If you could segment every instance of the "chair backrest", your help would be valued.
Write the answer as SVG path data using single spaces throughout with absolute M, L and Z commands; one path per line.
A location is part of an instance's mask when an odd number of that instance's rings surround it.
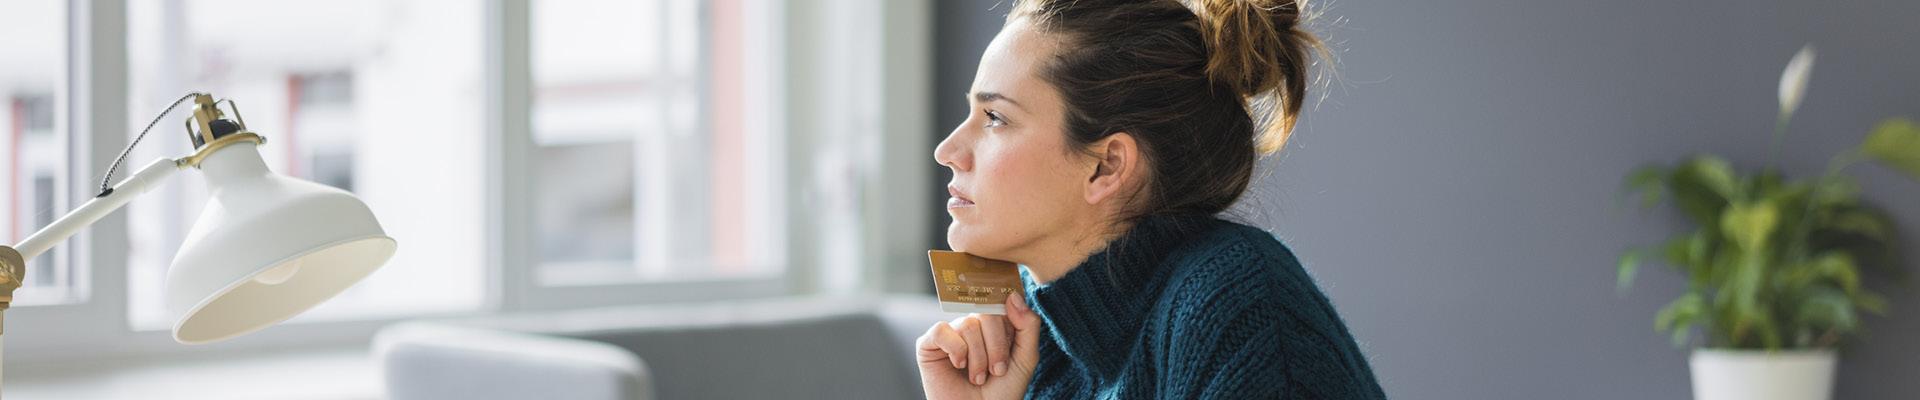
M 434 337 L 393 334 L 390 343 L 424 343 L 417 366 L 391 380 L 429 394 L 444 383 L 421 377 L 492 379 L 481 376 L 506 376 L 517 368 L 553 368 L 548 362 L 568 362 L 585 375 L 639 375 L 637 396 L 595 397 L 610 398 L 707 399 L 757 398 L 798 399 L 885 399 L 920 398 L 921 390 L 912 357 L 912 340 L 933 323 L 947 317 L 930 296 L 892 296 L 884 297 L 783 298 L 535 312 L 424 322 L 466 332 L 499 332 L 475 346 L 451 346 Z M 550 353 L 601 354 L 608 350 L 633 356 L 635 368 L 604 368 L 606 363 L 549 357 Z M 501 340 L 534 337 L 577 343 L 564 348 L 522 340 Z M 499 373 L 488 375 L 475 373 L 475 369 L 497 368 Z M 399 365 L 405 360 L 389 357 L 384 363 Z M 500 399 L 524 397 L 486 396 Z
M 564 399 L 646 400 L 654 398 L 646 366 L 629 351 L 606 343 L 568 338 L 426 323 L 405 323 L 383 329 L 375 339 L 374 352 L 378 360 L 387 398 L 393 400 L 429 400 L 450 399 L 473 400 Z
M 916 372 L 902 365 L 895 339 L 880 318 L 869 312 L 852 312 L 840 314 L 812 315 L 799 318 L 593 333 L 577 337 L 622 347 L 639 356 L 648 365 L 656 394 L 662 399 L 886 399 L 917 398 L 920 394 Z

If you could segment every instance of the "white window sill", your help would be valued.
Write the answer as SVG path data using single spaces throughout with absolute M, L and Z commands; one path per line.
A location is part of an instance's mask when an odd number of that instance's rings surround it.
M 281 352 L 170 357 L 160 359 L 116 360 L 64 365 L 6 365 L 4 380 L 4 398 L 11 400 L 61 399 L 65 400 L 112 399 L 378 399 L 382 397 L 379 377 L 368 349 L 364 345 Z

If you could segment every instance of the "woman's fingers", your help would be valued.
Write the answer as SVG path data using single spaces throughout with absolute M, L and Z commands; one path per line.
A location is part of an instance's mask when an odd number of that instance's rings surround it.
M 989 376 L 1003 376 L 1013 370 L 1020 361 L 1016 359 L 1023 350 L 1032 352 L 1037 343 L 1037 328 L 1027 328 L 1029 332 L 1020 330 L 1017 323 L 1004 316 L 974 314 L 932 326 L 918 341 L 918 357 L 920 362 L 925 363 L 944 360 L 965 375 L 965 380 L 975 385 L 984 385 Z M 1032 326 L 1038 326 L 1037 317 L 1026 311 Z M 1025 361 L 1022 367 L 1030 371 L 1033 361 Z M 1034 336 L 1028 339 L 1022 334 Z M 1015 310 L 1009 310 L 1010 317 Z M 1037 359 L 1037 355 L 1028 358 Z
M 984 384 L 986 376 L 989 370 L 989 365 L 986 346 L 982 329 L 981 319 L 976 316 L 970 315 L 959 320 L 959 326 L 955 327 L 966 341 L 968 349 L 967 362 L 965 367 L 969 381 L 976 385 Z
M 1018 293 L 1008 296 L 1006 321 L 1012 328 L 1014 339 L 1012 352 L 1013 364 L 1030 372 L 1037 363 L 1039 338 L 1043 329 L 1040 318 L 1028 305 L 1024 296 Z
M 938 322 L 918 339 L 918 353 L 919 361 L 923 362 L 936 361 L 946 359 L 955 368 L 963 368 L 968 354 L 967 343 L 960 333 L 948 322 Z
M 975 315 L 981 322 L 989 372 L 994 376 L 1004 376 L 1012 346 L 1012 336 L 1004 316 L 992 315 Z

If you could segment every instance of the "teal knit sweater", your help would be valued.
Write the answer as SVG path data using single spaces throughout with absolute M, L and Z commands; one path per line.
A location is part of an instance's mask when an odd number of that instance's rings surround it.
M 1204 399 L 1208 398 L 1381 399 L 1385 397 L 1363 355 L 1336 312 L 1287 247 L 1262 230 L 1209 217 L 1156 216 L 1141 220 L 1127 233 L 1059 279 L 1043 285 L 1021 270 L 1029 302 L 1042 318 L 1049 334 L 1042 336 L 1035 375 L 1028 392 L 1028 398 Z

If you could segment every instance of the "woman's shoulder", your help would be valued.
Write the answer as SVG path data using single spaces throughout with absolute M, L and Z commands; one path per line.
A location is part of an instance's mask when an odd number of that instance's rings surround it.
M 1184 339 L 1217 342 L 1225 348 L 1238 347 L 1270 352 L 1269 356 L 1304 360 L 1305 365 L 1343 366 L 1351 378 L 1372 380 L 1362 354 L 1333 306 L 1288 247 L 1268 231 L 1242 224 L 1222 221 L 1182 246 L 1169 260 L 1177 264 L 1160 298 L 1158 318 L 1167 333 L 1176 333 Z
M 1255 227 L 1228 221 L 1218 221 L 1196 234 L 1168 257 L 1172 267 L 1160 299 L 1164 311 L 1182 315 L 1174 318 L 1195 321 L 1241 320 L 1239 323 L 1320 325 L 1339 321 L 1329 301 L 1289 247 L 1268 231 Z
M 1319 398 L 1384 398 L 1364 356 L 1329 301 L 1306 272 L 1290 248 L 1268 231 L 1242 224 L 1221 221 L 1193 236 L 1167 259 L 1175 265 L 1157 305 L 1157 315 L 1149 326 L 1150 341 L 1166 344 L 1165 351 L 1156 353 L 1162 363 L 1186 372 L 1170 376 L 1229 376 L 1235 382 L 1209 382 L 1205 384 L 1240 388 L 1246 392 L 1280 390 L 1288 397 Z M 1230 374 L 1190 373 L 1209 369 L 1235 371 Z
M 1301 264 L 1292 249 L 1267 230 L 1236 222 L 1215 219 L 1210 221 L 1169 257 L 1169 262 L 1175 265 L 1174 278 L 1185 283 L 1211 286 L 1222 289 L 1256 290 L 1269 285 L 1293 283 L 1298 279 L 1308 279 Z

